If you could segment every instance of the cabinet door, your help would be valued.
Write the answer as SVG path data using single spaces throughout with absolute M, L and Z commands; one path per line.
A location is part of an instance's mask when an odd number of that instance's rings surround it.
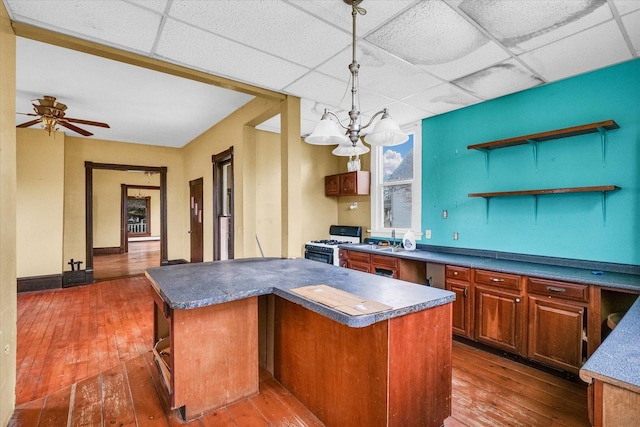
M 476 285 L 476 315 L 475 332 L 477 341 L 520 355 L 526 355 L 526 342 L 524 338 L 526 331 L 524 330 L 526 310 L 526 302 L 522 301 L 524 297 L 519 293 L 508 292 L 502 289 Z
M 356 172 L 349 173 L 344 173 L 339 176 L 340 182 L 340 195 L 356 195 L 357 193 L 358 185 L 357 180 L 358 176 Z
M 452 327 L 453 333 L 468 338 L 473 338 L 473 333 L 472 329 L 473 321 L 473 295 L 470 283 L 450 280 L 445 281 L 445 289 L 455 293 L 456 299 L 453 303 L 453 312 Z
M 529 296 L 529 351 L 528 357 L 546 364 L 557 367 L 569 372 L 578 373 L 583 361 L 583 331 L 585 315 L 585 308 L 582 306 L 544 297 Z
M 338 196 L 340 189 L 340 179 L 338 175 L 325 176 L 325 196 Z

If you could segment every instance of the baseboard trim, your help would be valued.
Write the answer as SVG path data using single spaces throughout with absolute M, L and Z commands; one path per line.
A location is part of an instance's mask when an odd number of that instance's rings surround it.
M 29 277 L 17 278 L 17 292 L 19 293 L 63 288 L 63 274 L 54 274 L 53 275 L 33 276 Z
M 101 248 L 93 248 L 93 255 L 108 255 L 121 254 L 121 248 L 119 247 L 103 247 Z

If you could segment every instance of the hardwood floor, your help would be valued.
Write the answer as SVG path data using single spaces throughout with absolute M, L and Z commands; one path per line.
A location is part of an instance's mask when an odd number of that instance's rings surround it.
M 98 281 L 143 274 L 147 268 L 160 266 L 160 240 L 150 240 L 148 241 L 129 241 L 128 246 L 129 252 L 125 254 L 105 255 L 96 255 L 93 260 L 94 280 Z
M 17 408 L 9 426 L 114 425 L 267 426 L 271 425 L 304 426 L 321 424 L 295 398 L 267 373 L 261 372 L 260 394 L 209 414 L 190 423 L 182 423 L 177 412 L 167 410 L 159 389 L 157 371 L 151 360 L 152 314 L 152 301 L 147 279 L 142 276 L 100 282 L 74 288 L 18 294 Z M 445 426 L 588 426 L 585 386 L 455 341 L 453 348 L 453 379 L 452 416 L 446 420 Z

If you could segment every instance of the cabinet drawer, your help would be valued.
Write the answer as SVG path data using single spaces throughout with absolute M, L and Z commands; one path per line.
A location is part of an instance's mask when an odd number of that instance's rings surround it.
M 446 278 L 455 279 L 463 281 L 470 281 L 471 277 L 471 269 L 466 267 L 451 266 L 447 265 L 445 271 Z
M 481 270 L 475 270 L 475 275 L 474 279 L 476 284 L 483 284 L 516 290 L 521 290 L 522 286 L 521 276 L 504 273 L 500 273 Z
M 383 256 L 377 255 L 371 255 L 371 264 L 375 266 L 386 267 L 394 269 L 397 268 L 398 263 L 398 259 L 394 257 Z
M 348 259 L 349 261 L 366 263 L 370 263 L 371 259 L 371 255 L 367 253 L 360 252 L 354 251 L 349 251 L 348 254 Z
M 533 293 L 541 295 L 550 296 L 565 299 L 587 302 L 589 301 L 589 285 L 583 285 L 560 282 L 550 280 L 534 278 L 528 278 L 528 289 L 529 293 Z

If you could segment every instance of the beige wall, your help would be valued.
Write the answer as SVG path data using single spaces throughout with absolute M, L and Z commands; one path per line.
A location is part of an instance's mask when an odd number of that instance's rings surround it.
M 16 210 L 17 222 L 16 226 L 17 240 L 17 277 L 28 277 L 60 274 L 63 265 L 62 250 L 63 231 L 64 157 L 65 133 L 55 132 L 50 135 L 40 129 L 17 129 L 17 199 Z
M 17 320 L 16 287 L 16 141 L 15 114 L 15 65 L 15 37 L 4 4 L 0 4 L 0 150 L 0 425 L 7 425 L 15 407 L 16 359 L 16 324 Z
M 180 149 L 83 138 L 67 136 L 65 150 L 65 170 L 64 245 L 63 258 L 85 261 L 85 162 L 120 164 L 157 167 L 167 166 L 167 185 L 168 259 L 184 259 L 184 241 L 182 237 L 186 232 L 179 208 L 181 202 L 184 198 L 184 173 Z M 120 190 L 118 183 L 118 196 Z M 119 207 L 119 195 L 117 205 Z
M 268 132 L 256 132 L 255 146 L 255 175 L 256 183 L 255 192 L 256 234 L 260 240 L 260 244 L 266 257 L 279 257 L 282 252 L 281 238 L 282 230 L 281 188 L 280 183 L 281 176 L 280 165 L 280 135 Z M 259 249 L 255 256 L 260 256 Z
M 371 229 L 371 196 L 343 196 L 338 198 L 338 220 L 340 225 L 362 226 L 363 230 L 363 240 L 371 235 L 366 231 Z M 366 171 L 371 171 L 371 155 L 368 153 L 360 156 L 361 164 L 361 170 Z M 340 162 L 339 174 L 347 171 L 346 163 L 349 157 L 340 157 L 339 164 Z M 349 208 L 354 202 L 358 202 L 358 208 L 353 210 Z

